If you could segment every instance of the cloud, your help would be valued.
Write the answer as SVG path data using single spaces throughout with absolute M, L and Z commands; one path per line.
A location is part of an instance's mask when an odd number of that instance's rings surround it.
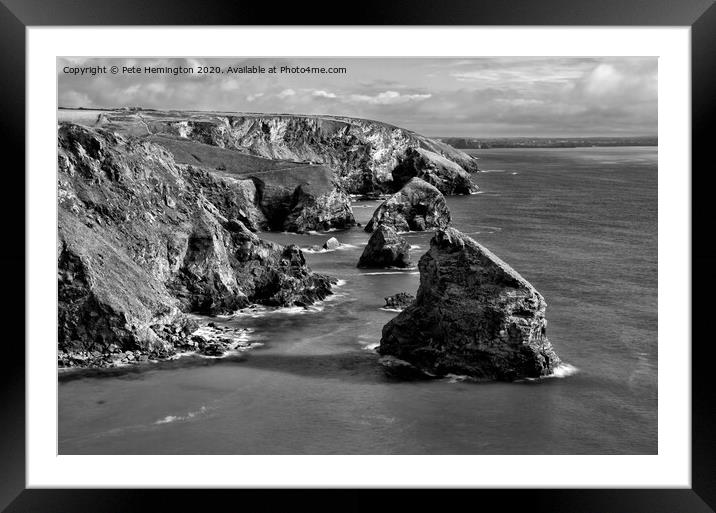
M 296 92 L 292 89 L 288 88 L 290 89 L 285 89 L 283 90 L 279 93 L 277 95 L 278 98 L 283 99 L 291 97 L 296 95 Z
M 313 90 L 312 95 L 316 97 L 326 98 L 330 98 L 332 99 L 337 97 L 337 95 L 333 93 L 323 90 Z
M 362 102 L 380 105 L 405 103 L 408 102 L 424 100 L 430 98 L 432 94 L 404 94 L 394 91 L 385 91 L 372 96 L 361 94 L 355 94 L 350 96 L 351 100 L 358 102 Z
M 57 59 L 59 105 L 70 107 L 100 107 L 109 108 L 139 106 L 158 109 L 270 112 L 341 115 L 380 120 L 433 136 L 488 136 L 631 135 L 657 133 L 658 66 L 655 58 L 594 57 L 500 57 L 496 58 L 314 58 L 263 58 L 257 59 L 215 58 L 87 58 Z M 346 66 L 348 74 L 255 74 L 238 76 L 223 74 L 188 74 L 184 75 L 130 74 L 84 76 L 64 74 L 62 68 L 68 66 L 161 66 L 165 67 L 232 66 Z

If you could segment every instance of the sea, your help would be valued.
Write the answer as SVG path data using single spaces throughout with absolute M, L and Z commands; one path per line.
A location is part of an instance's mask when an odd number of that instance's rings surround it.
M 398 381 L 386 375 L 375 351 L 384 325 L 398 313 L 384 309 L 384 297 L 400 292 L 416 293 L 419 282 L 419 270 L 362 270 L 355 267 L 369 236 L 362 228 L 309 234 L 261 233 L 262 238 L 309 248 L 335 236 L 342 244 L 336 251 L 305 251 L 311 269 L 340 279 L 334 296 L 308 308 L 254 309 L 212 320 L 218 324 L 247 328 L 253 348 L 220 359 L 187 355 L 172 361 L 105 370 L 60 372 L 58 390 L 59 454 L 657 454 L 657 151 L 656 147 L 474 150 L 482 172 L 474 174 L 480 193 L 447 198 L 454 226 L 487 247 L 534 285 L 546 298 L 549 339 L 565 364 L 553 377 L 512 383 L 476 383 L 456 374 L 432 381 Z M 414 263 L 429 247 L 430 233 L 406 233 Z M 354 201 L 352 210 L 359 223 L 367 223 L 379 201 Z

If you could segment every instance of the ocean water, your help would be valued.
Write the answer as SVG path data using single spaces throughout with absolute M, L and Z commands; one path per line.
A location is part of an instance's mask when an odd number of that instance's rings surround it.
M 547 299 L 548 334 L 558 355 L 577 371 L 537 382 L 476 384 L 455 376 L 428 382 L 399 382 L 385 376 L 374 351 L 383 325 L 397 313 L 383 310 L 385 296 L 403 291 L 415 293 L 419 279 L 417 269 L 401 271 L 360 271 L 355 265 L 369 236 L 360 228 L 321 234 L 262 234 L 266 239 L 308 247 L 335 235 L 344 245 L 336 251 L 305 254 L 312 268 L 342 279 L 333 298 L 308 309 L 259 310 L 216 321 L 252 329 L 251 340 L 263 344 L 242 354 L 219 359 L 192 357 L 141 367 L 60 375 L 59 390 L 59 453 L 64 454 L 657 454 L 657 160 L 656 147 L 560 149 L 498 149 L 477 151 L 483 171 L 474 176 L 482 191 L 476 195 L 448 198 L 454 226 L 488 247 L 530 281 Z M 428 246 L 430 233 L 408 233 L 415 263 Z M 355 217 L 364 224 L 379 202 L 355 202 Z

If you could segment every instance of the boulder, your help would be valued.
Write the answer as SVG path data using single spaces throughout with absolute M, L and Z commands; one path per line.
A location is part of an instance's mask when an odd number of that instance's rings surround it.
M 468 375 L 481 380 L 514 380 L 524 378 L 535 378 L 551 374 L 560 362 L 546 335 L 545 302 L 541 294 L 513 269 L 477 242 L 454 229 L 450 228 L 437 232 L 432 239 L 430 250 L 419 260 L 420 284 L 416 301 L 384 326 L 378 353 L 399 358 L 435 375 L 455 374 Z
M 397 190 L 414 177 L 419 177 L 437 188 L 444 195 L 462 194 L 469 194 L 478 190 L 477 186 L 472 182 L 470 174 L 458 164 L 437 153 L 421 148 L 410 148 L 400 160 L 398 165 L 392 172 L 394 185 Z
M 341 245 L 339 241 L 334 237 L 330 237 L 323 245 L 322 248 L 328 250 L 333 250 L 337 249 Z
M 385 302 L 385 308 L 395 309 L 402 310 L 407 307 L 411 305 L 415 300 L 415 296 L 404 292 L 401 292 L 394 295 L 390 296 L 384 298 Z
M 380 225 L 390 226 L 398 232 L 415 231 L 422 231 L 436 228 L 440 229 L 445 228 L 449 225 L 451 217 L 443 195 L 436 187 L 419 178 L 414 177 L 403 186 L 400 191 L 390 197 L 379 206 L 366 226 L 365 231 L 372 232 Z
M 225 351 L 225 346 L 221 343 L 216 341 L 212 341 L 204 345 L 201 349 L 201 354 L 208 356 L 213 356 L 218 357 L 223 355 Z
M 392 227 L 385 225 L 380 225 L 372 234 L 358 262 L 357 267 L 362 268 L 408 267 L 411 265 L 410 258 L 410 246 L 404 238 L 399 235 Z

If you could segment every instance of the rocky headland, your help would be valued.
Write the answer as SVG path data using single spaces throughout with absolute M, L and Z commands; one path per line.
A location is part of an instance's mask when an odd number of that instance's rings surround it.
M 470 194 L 478 191 L 478 187 L 472 182 L 470 174 L 457 163 L 437 153 L 421 148 L 409 148 L 399 160 L 398 164 L 392 171 L 394 187 L 402 187 L 414 177 L 418 177 L 437 188 L 443 195 L 451 195 Z
M 188 159 L 194 155 L 209 165 L 221 165 L 219 159 L 206 154 L 213 153 L 206 148 L 216 148 L 255 157 L 263 157 L 263 161 L 323 165 L 331 170 L 336 188 L 350 194 L 370 195 L 396 192 L 403 183 L 394 184 L 393 171 L 406 159 L 414 161 L 412 150 L 419 150 L 422 158 L 418 165 L 428 164 L 431 169 L 424 174 L 435 178 L 436 183 L 446 182 L 446 194 L 465 193 L 473 187 L 463 182 L 469 181 L 469 174 L 478 171 L 477 161 L 469 155 L 442 142 L 402 128 L 378 121 L 337 116 L 298 115 L 284 114 L 136 110 L 98 110 L 92 126 L 138 137 L 151 137 Z M 192 142 L 202 145 L 203 149 L 197 154 L 197 147 L 186 144 Z M 225 161 L 231 154 L 223 153 L 221 157 Z M 176 154 L 177 162 L 183 158 Z M 231 167 L 227 160 L 226 167 Z
M 410 267 L 410 246 L 399 232 L 437 230 L 428 252 L 419 260 L 420 286 L 416 297 L 403 293 L 386 298 L 386 309 L 402 311 L 384 327 L 378 351 L 389 374 L 414 378 L 458 373 L 482 380 L 511 380 L 549 375 L 560 362 L 546 336 L 545 303 L 541 295 L 515 271 L 475 241 L 450 227 L 451 218 L 444 195 L 474 193 L 477 189 L 469 174 L 478 169 L 473 158 L 440 142 L 383 123 L 347 118 L 318 116 L 218 114 L 145 111 L 102 111 L 94 121 L 84 125 L 62 122 L 58 129 L 58 363 L 65 367 L 111 366 L 169 358 L 188 351 L 212 357 L 251 346 L 245 329 L 207 324 L 202 316 L 224 314 L 256 306 L 307 306 L 330 295 L 336 279 L 312 272 L 297 245 L 282 246 L 261 239 L 258 233 L 267 229 L 294 233 L 355 227 L 350 196 L 386 197 L 364 229 L 371 234 L 357 267 Z M 342 243 L 331 237 L 317 252 L 338 250 Z
M 140 138 L 72 124 L 61 124 L 58 131 L 58 348 L 64 360 L 82 365 L 89 353 L 93 361 L 129 351 L 134 357 L 165 358 L 190 345 L 192 334 L 200 327 L 186 315 L 229 313 L 253 303 L 270 306 L 308 305 L 329 296 L 334 279 L 311 272 L 298 246 L 282 246 L 262 240 L 247 227 L 261 218 L 251 198 L 252 189 L 241 190 L 226 182 L 226 178 L 189 165 L 177 163 L 172 153 L 162 146 Z
M 469 237 L 452 228 L 437 231 L 431 241 L 431 247 L 419 260 L 420 282 L 416 300 L 384 326 L 378 353 L 391 357 L 385 360 L 389 373 L 402 372 L 412 376 L 416 369 L 429 375 L 442 376 L 448 374 L 467 375 L 479 380 L 512 380 L 550 375 L 560 362 L 546 335 L 545 302 L 540 293 L 515 271 L 488 250 Z M 395 358 L 405 363 L 397 365 Z

